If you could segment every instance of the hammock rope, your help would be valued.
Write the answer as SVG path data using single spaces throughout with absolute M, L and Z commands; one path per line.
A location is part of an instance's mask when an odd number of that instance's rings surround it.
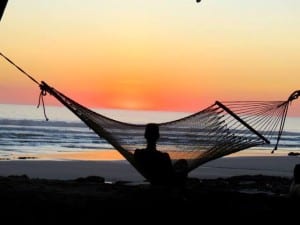
M 44 96 L 48 95 L 47 94 L 47 92 L 45 90 L 41 89 L 38 102 L 38 103 L 37 107 L 38 109 L 42 102 L 42 104 L 44 116 L 47 122 L 49 120 L 46 114 L 46 112 L 44 100 Z
M 160 138 L 157 144 L 158 150 L 168 153 L 174 165 L 179 160 L 185 159 L 188 164 L 188 172 L 209 161 L 249 148 L 259 146 L 274 146 L 273 152 L 278 148 L 279 142 L 282 135 L 289 105 L 294 100 L 298 98 L 300 94 L 300 90 L 292 93 L 287 100 L 283 101 L 222 101 L 224 102 L 217 101 L 210 106 L 198 112 L 179 119 L 158 124 L 160 132 Z M 47 119 L 43 97 L 48 93 L 54 97 L 78 117 L 101 138 L 103 138 L 117 150 L 122 155 L 142 174 L 142 170 L 135 161 L 133 156 L 136 149 L 145 148 L 146 142 L 144 135 L 146 124 L 133 124 L 115 120 L 91 110 L 75 101 L 44 82 L 39 83 L 31 76 L 1 53 L 0 53 L 5 59 L 33 81 L 38 84 L 41 90 L 38 107 L 42 102 L 45 118 Z
M 41 83 L 39 82 L 35 79 L 29 74 L 24 70 L 16 64 L 10 59 L 2 53 L 0 51 L 0 56 L 1 56 L 18 70 L 26 76 L 40 87 L 41 87 Z M 47 93 L 43 90 L 41 88 L 41 91 L 39 97 L 37 108 L 39 108 L 41 101 L 42 103 L 44 116 L 47 122 L 49 120 L 46 114 L 46 111 L 43 97 L 46 96 Z

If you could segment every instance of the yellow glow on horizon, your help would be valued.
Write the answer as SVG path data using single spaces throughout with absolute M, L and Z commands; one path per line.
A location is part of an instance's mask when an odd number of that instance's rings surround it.
M 100 107 L 186 111 L 194 111 L 218 100 L 285 100 L 292 91 L 300 89 L 300 65 L 297 61 L 300 57 L 300 26 L 300 4 L 298 0 L 276 1 L 262 1 L 256 0 L 241 3 L 231 0 L 225 2 L 213 0 L 198 4 L 186 1 L 139 1 L 131 0 L 124 2 L 114 0 L 108 1 L 90 1 L 88 5 L 79 0 L 28 1 L 9 1 L 0 28 L 0 50 L 38 80 L 43 80 L 69 96 L 86 105 Z M 0 58 L 0 102 L 35 103 L 37 90 L 34 84 Z
M 33 155 L 33 157 L 37 157 L 39 159 L 63 160 L 78 160 L 101 161 L 122 160 L 124 160 L 124 157 L 116 150 L 102 149 L 98 151 L 73 152 L 61 152 L 50 154 L 52 153 L 46 154 L 39 154 Z

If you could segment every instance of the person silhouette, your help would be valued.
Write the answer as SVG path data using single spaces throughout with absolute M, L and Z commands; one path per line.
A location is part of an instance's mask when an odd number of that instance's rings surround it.
M 153 184 L 159 184 L 164 185 L 168 184 L 177 185 L 183 185 L 187 175 L 187 161 L 184 159 L 177 160 L 173 166 L 172 161 L 168 153 L 157 150 L 157 142 L 160 137 L 159 127 L 156 123 L 150 123 L 146 125 L 144 136 L 147 142 L 147 145 L 145 149 L 139 149 L 135 150 L 134 155 L 135 160 L 142 175 Z
M 154 123 L 150 123 L 146 125 L 144 136 L 147 142 L 147 146 L 143 149 L 139 149 L 135 150 L 134 155 L 135 160 L 137 164 L 138 168 L 143 176 L 152 184 L 168 184 L 172 182 L 173 176 L 173 169 L 172 162 L 168 153 L 158 151 L 156 147 L 158 139 L 160 138 L 159 130 L 159 126 Z

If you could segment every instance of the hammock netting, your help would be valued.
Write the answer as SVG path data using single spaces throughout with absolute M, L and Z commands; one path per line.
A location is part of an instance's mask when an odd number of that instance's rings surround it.
M 264 145 L 267 146 L 272 146 L 276 149 L 282 132 L 289 104 L 293 100 L 299 96 L 300 91 L 296 91 L 285 101 L 239 101 L 221 102 L 217 101 L 212 105 L 199 112 L 177 120 L 167 122 L 159 123 L 160 137 L 157 144 L 158 150 L 168 153 L 174 165 L 177 160 L 184 159 L 188 162 L 188 172 L 207 162 L 251 147 Z M 40 86 L 43 96 L 47 92 L 53 96 L 76 115 L 90 128 L 102 138 L 103 138 L 125 157 L 137 170 L 141 172 L 141 168 L 137 165 L 133 156 L 135 150 L 145 148 L 146 142 L 144 135 L 146 124 L 132 124 L 119 121 L 107 117 L 93 111 L 76 102 L 55 89 L 42 82 Z

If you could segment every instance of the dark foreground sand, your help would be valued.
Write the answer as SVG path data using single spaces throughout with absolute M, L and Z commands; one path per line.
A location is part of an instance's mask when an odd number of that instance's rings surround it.
M 189 178 L 184 189 L 170 187 L 152 186 L 146 183 L 142 184 L 118 183 L 106 183 L 103 178 L 95 176 L 68 180 L 30 179 L 25 176 L 16 176 L 0 177 L 0 190 L 1 220 L 8 222 L 0 224 L 101 224 L 108 222 L 113 223 L 117 221 L 123 224 L 133 223 L 146 224 L 152 223 L 159 224 L 163 222 L 174 222 L 188 224 L 192 221 L 197 224 L 203 224 L 204 220 L 228 222 L 237 221 L 243 218 L 240 224 L 251 221 L 260 222 L 262 217 L 268 221 L 275 221 L 279 218 L 286 220 L 297 220 L 299 212 L 299 202 L 289 197 L 288 192 L 291 179 L 281 177 L 257 175 L 253 176 L 239 176 L 227 178 L 211 179 L 201 179 Z

